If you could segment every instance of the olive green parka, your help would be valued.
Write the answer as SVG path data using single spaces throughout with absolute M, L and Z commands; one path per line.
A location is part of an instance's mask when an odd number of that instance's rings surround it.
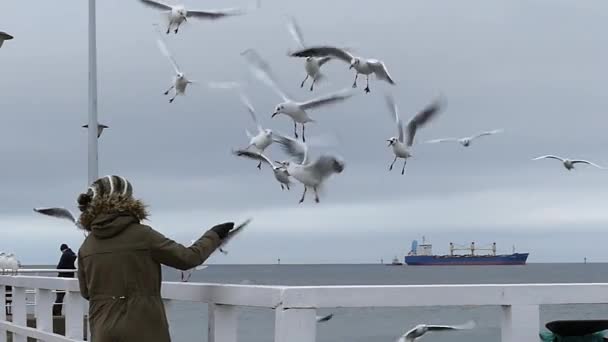
M 89 208 L 82 213 L 80 220 L 81 225 L 90 232 L 78 252 L 78 277 L 82 296 L 89 301 L 89 319 L 92 342 L 166 342 L 170 341 L 169 329 L 162 299 L 160 293 L 162 277 L 161 272 L 161 264 L 183 270 L 191 269 L 204 262 L 218 246 L 221 240 L 214 231 L 208 231 L 190 247 L 186 247 L 167 238 L 150 227 L 140 223 L 147 215 L 144 204 L 138 200 L 127 198 L 101 197 L 94 200 Z

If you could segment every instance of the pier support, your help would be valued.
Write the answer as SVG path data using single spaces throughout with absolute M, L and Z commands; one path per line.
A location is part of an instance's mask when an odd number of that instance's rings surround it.
M 237 308 L 229 305 L 209 304 L 208 307 L 209 314 L 208 327 L 208 342 L 237 342 L 237 331 L 238 323 Z
M 274 342 L 315 342 L 316 336 L 316 329 L 317 325 L 316 318 L 316 309 L 289 309 L 277 308 L 275 311 L 275 337 Z
M 540 320 L 539 305 L 513 305 L 511 306 L 502 306 L 502 313 L 501 342 L 511 342 L 534 341 L 539 341 L 539 326 Z

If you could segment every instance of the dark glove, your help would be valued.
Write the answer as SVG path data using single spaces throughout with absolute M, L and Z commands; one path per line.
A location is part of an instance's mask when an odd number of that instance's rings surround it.
M 210 230 L 215 232 L 219 237 L 222 240 L 227 237 L 228 233 L 234 228 L 234 222 L 226 222 L 228 223 L 223 223 L 215 226 L 210 229 Z

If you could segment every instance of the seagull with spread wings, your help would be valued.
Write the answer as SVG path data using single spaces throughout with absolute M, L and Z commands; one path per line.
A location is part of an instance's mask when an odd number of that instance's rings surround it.
M 487 131 L 479 133 L 475 135 L 466 137 L 458 138 L 449 138 L 435 139 L 427 141 L 426 143 L 432 143 L 453 142 L 457 142 L 461 144 L 461 145 L 465 147 L 469 147 L 473 140 L 475 140 L 481 137 L 493 135 L 496 134 L 501 133 L 504 131 L 501 129 L 497 129 L 495 130 Z
M 418 129 L 425 125 L 437 116 L 443 107 L 442 98 L 436 100 L 411 118 L 405 129 L 399 116 L 398 109 L 393 97 L 387 94 L 385 98 L 392 117 L 395 121 L 398 133 L 398 137 L 392 137 L 387 140 L 388 146 L 392 148 L 395 157 L 389 168 L 389 172 L 393 167 L 398 158 L 404 159 L 401 175 L 405 174 L 405 168 L 408 158 L 413 157 L 409 149 L 413 144 L 415 135 Z
M 281 114 L 289 116 L 294 121 L 294 135 L 298 139 L 297 126 L 299 122 L 302 126 L 302 139 L 305 143 L 305 124 L 316 121 L 309 116 L 307 111 L 316 109 L 344 101 L 354 95 L 351 92 L 341 91 L 333 93 L 310 100 L 302 102 L 298 102 L 293 100 L 279 87 L 277 82 L 268 63 L 260 57 L 255 50 L 249 49 L 241 53 L 250 65 L 255 76 L 274 90 L 284 101 L 276 106 L 275 110 L 271 117 Z
M 289 174 L 284 166 L 280 165 L 276 167 L 273 162 L 267 157 L 264 154 L 250 151 L 251 150 L 237 150 L 233 152 L 236 156 L 243 157 L 259 161 L 261 163 L 263 162 L 268 164 L 272 168 L 274 175 L 275 179 L 279 182 L 282 190 L 286 189 L 290 190 L 291 181 L 290 180 Z
M 146 6 L 161 10 L 167 14 L 168 22 L 166 33 L 169 34 L 173 26 L 175 26 L 174 33 L 177 34 L 182 23 L 187 22 L 188 18 L 194 18 L 206 20 L 215 20 L 232 16 L 244 14 L 246 11 L 239 8 L 229 8 L 213 10 L 187 10 L 184 5 L 171 5 L 164 1 L 158 0 L 139 0 Z
M 167 96 L 171 90 L 174 90 L 174 96 L 169 99 L 169 103 L 172 103 L 178 95 L 184 95 L 188 85 L 196 82 L 197 81 L 187 79 L 185 75 L 168 49 L 164 41 L 160 36 L 157 40 L 158 46 L 162 54 L 168 59 L 176 74 L 175 75 L 173 81 L 173 85 L 163 93 Z
M 575 164 L 585 164 L 593 166 L 600 169 L 606 169 L 606 168 L 592 162 L 586 160 L 582 160 L 563 158 L 558 156 L 552 155 L 544 155 L 546 156 L 542 156 L 532 159 L 534 160 L 549 159 L 553 159 L 561 161 L 564 167 L 569 171 L 575 169 Z
M 350 69 L 354 68 L 356 72 L 354 81 L 352 87 L 356 89 L 358 76 L 361 74 L 366 76 L 366 88 L 364 89 L 366 93 L 370 93 L 369 82 L 369 77 L 372 73 L 379 79 L 387 82 L 392 85 L 396 84 L 390 75 L 386 66 L 382 61 L 375 59 L 369 59 L 357 56 L 354 55 L 345 49 L 331 46 L 312 46 L 314 47 L 303 48 L 290 54 L 292 57 L 332 57 L 341 60 L 350 65 Z
M 301 88 L 304 87 L 305 82 L 310 78 L 313 79 L 309 90 L 313 91 L 315 83 L 320 80 L 324 78 L 324 76 L 319 69 L 326 63 L 332 59 L 332 56 L 315 57 L 311 56 L 307 56 L 305 59 L 305 67 L 306 75 L 305 79 L 301 83 Z M 290 17 L 288 23 L 288 30 L 292 36 L 294 40 L 298 46 L 298 49 L 304 49 L 305 46 L 302 33 L 300 28 L 294 17 Z
M 448 326 L 450 325 L 434 325 L 420 324 L 408 331 L 397 340 L 397 342 L 415 342 L 428 332 L 445 331 L 464 330 L 473 329 L 475 326 L 475 322 L 471 321 L 461 325 Z
M 304 143 L 299 141 L 279 134 L 275 134 L 275 142 L 279 144 L 284 151 L 294 159 L 294 161 L 284 161 L 280 163 L 286 169 L 288 174 L 300 182 L 304 185 L 304 191 L 299 203 L 303 203 L 308 188 L 312 188 L 315 193 L 315 202 L 319 203 L 319 196 L 318 192 L 329 177 L 334 174 L 343 172 L 345 165 L 344 161 L 340 158 L 332 155 L 322 155 L 313 161 L 309 161 L 308 150 L 308 146 Z

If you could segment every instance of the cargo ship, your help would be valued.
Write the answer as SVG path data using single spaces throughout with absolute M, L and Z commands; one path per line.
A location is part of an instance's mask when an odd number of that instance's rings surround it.
M 488 248 L 477 248 L 474 241 L 467 247 L 457 246 L 450 242 L 450 255 L 433 255 L 432 250 L 432 245 L 426 242 L 425 237 L 420 245 L 415 239 L 412 243 L 411 249 L 404 261 L 407 265 L 416 266 L 447 265 L 525 265 L 528 257 L 530 253 L 517 253 L 497 255 L 495 242 Z M 454 254 L 460 250 L 467 250 L 468 254 Z M 475 254 L 479 251 L 490 251 L 490 254 Z

